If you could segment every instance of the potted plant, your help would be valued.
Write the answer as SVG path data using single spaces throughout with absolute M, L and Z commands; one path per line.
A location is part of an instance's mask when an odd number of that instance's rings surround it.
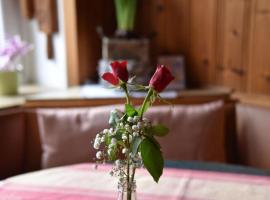
M 103 35 L 102 40 L 102 57 L 99 63 L 99 75 L 103 74 L 105 71 L 110 70 L 108 67 L 110 62 L 117 60 L 127 60 L 129 64 L 128 65 L 128 70 L 131 75 L 136 75 L 138 82 L 142 84 L 146 84 L 150 77 L 152 70 L 153 69 L 148 67 L 150 63 L 149 52 L 149 39 L 141 37 L 135 34 L 135 24 L 137 9 L 138 0 L 115 0 L 116 19 L 117 23 L 117 28 L 115 32 L 114 37 L 108 37 Z M 101 83 L 105 82 L 100 79 Z
M 0 95 L 16 95 L 18 91 L 18 71 L 20 70 L 21 66 L 16 63 L 17 59 L 22 56 L 29 52 L 32 48 L 32 46 L 21 40 L 22 39 L 18 36 L 14 36 L 13 38 L 7 39 L 4 45 L 0 50 Z
M 117 25 L 116 36 L 126 38 L 130 38 L 134 37 L 134 29 L 137 6 L 137 0 L 115 0 L 116 16 L 117 21 Z

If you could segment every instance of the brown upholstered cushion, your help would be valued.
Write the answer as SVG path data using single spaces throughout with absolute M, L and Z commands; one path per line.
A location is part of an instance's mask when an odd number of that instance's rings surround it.
M 242 163 L 243 164 L 255 167 L 270 169 L 270 159 L 269 155 L 270 149 L 270 109 L 268 108 L 253 106 L 242 104 L 237 104 L 237 124 L 238 140 L 239 158 Z
M 108 126 L 108 118 L 110 110 L 114 107 L 106 106 L 107 107 L 89 108 L 59 109 L 41 109 L 37 111 L 39 128 L 41 137 L 41 142 L 43 152 L 42 157 L 42 168 L 46 168 L 55 166 L 92 161 L 95 156 L 95 152 L 90 142 L 92 141 L 97 133 Z
M 222 102 L 216 102 L 201 105 L 187 106 L 164 106 L 154 107 L 150 109 L 147 115 L 155 122 L 162 122 L 170 127 L 171 133 L 167 137 L 160 139 L 166 159 L 183 160 L 198 160 L 221 161 L 225 161 L 224 144 L 224 114 Z M 108 126 L 108 118 L 110 110 L 116 106 L 101 106 L 103 107 L 87 108 L 65 109 L 44 109 L 38 110 L 38 119 L 43 150 L 42 161 L 42 167 L 44 168 L 74 163 L 91 161 L 95 154 L 90 142 L 97 133 Z
M 224 117 L 223 102 L 214 102 L 212 103 L 204 104 L 200 105 L 178 106 L 171 107 L 167 106 L 162 106 L 158 108 L 151 108 L 146 115 L 151 118 L 154 123 L 162 123 L 166 125 L 170 128 L 170 133 L 165 137 L 159 139 L 165 158 L 171 160 L 191 160 L 214 161 L 225 161 L 224 122 Z
M 24 146 L 24 134 L 25 136 L 24 127 L 24 115 L 21 109 L 11 109 L 9 110 L 0 111 L 0 179 L 10 176 L 18 174 L 23 172 L 23 166 Z

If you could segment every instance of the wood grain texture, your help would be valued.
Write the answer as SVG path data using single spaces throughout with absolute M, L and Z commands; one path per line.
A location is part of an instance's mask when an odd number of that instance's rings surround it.
M 77 13 L 76 4 L 77 0 L 71 0 L 67 1 L 63 1 L 64 9 L 64 13 L 65 33 L 66 47 L 67 61 L 68 81 L 69 86 L 79 85 L 81 80 L 80 79 L 80 65 L 79 50 L 78 28 L 77 17 L 78 17 Z
M 252 51 L 250 64 L 250 68 L 251 72 L 249 81 L 250 81 L 249 88 L 251 93 L 266 94 L 270 95 L 270 58 L 269 54 L 270 50 L 270 36 L 269 38 L 270 32 L 270 1 L 266 0 L 256 0 L 253 11 L 254 13 L 253 29 L 250 31 L 253 31 L 252 38 L 251 51 Z
M 247 84 L 247 53 L 248 39 L 249 11 L 249 1 L 243 0 L 233 1 L 235 0 L 220 0 L 219 3 L 220 8 L 219 9 L 220 12 L 218 18 L 219 23 L 218 32 L 219 38 L 217 47 L 220 55 L 218 55 L 217 72 L 217 77 L 218 83 L 241 91 L 245 91 Z
M 102 26 L 106 34 L 112 34 L 115 26 L 114 13 L 113 2 L 111 1 L 109 2 L 105 0 L 96 1 L 80 0 L 70 0 L 68 1 L 64 1 L 65 24 L 66 36 L 68 61 L 69 81 L 69 85 L 77 85 L 82 84 L 89 81 L 97 80 L 97 67 L 98 61 L 101 57 L 101 40 L 97 32 L 97 27 Z
M 188 74 L 188 78 L 190 85 L 198 87 L 199 86 L 211 84 L 213 81 L 215 76 L 216 54 L 215 48 L 216 46 L 216 40 L 217 8 L 217 0 L 205 0 L 202 4 L 197 0 L 190 0 L 190 32 L 189 30 L 190 37 L 190 41 L 187 70 Z
M 210 85 L 221 85 L 229 87 L 237 91 L 264 94 L 270 94 L 270 56 L 268 56 L 270 45 L 269 33 L 270 13 L 269 15 L 270 3 L 268 0 L 206 0 L 202 1 L 196 0 L 144 0 L 139 2 L 135 29 L 138 35 L 145 37 L 151 37 L 151 59 L 152 63 L 149 67 L 154 69 L 158 56 L 169 54 L 183 54 L 186 59 L 186 66 L 188 87 L 202 87 Z M 67 11 L 66 20 L 66 29 L 68 52 L 69 78 L 71 85 L 81 84 L 89 80 L 97 80 L 97 75 L 96 67 L 101 55 L 101 42 L 99 37 L 96 32 L 96 26 L 102 26 L 107 35 L 113 35 L 115 28 L 115 17 L 113 1 L 104 1 L 71 0 L 64 3 L 72 5 L 77 8 L 71 14 Z

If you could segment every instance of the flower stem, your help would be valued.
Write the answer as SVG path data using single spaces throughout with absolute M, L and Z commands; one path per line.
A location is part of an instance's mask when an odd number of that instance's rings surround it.
M 121 86 L 122 89 L 124 90 L 126 98 L 126 103 L 129 104 L 130 104 L 130 98 L 126 83 L 123 83 Z
M 128 200 L 131 200 L 131 196 L 132 192 L 131 185 L 132 181 L 130 184 L 130 155 L 128 151 L 127 160 L 127 171 L 126 175 L 127 193 Z M 121 86 L 122 89 L 124 90 L 126 98 L 126 104 L 130 104 L 131 103 L 129 94 L 126 83 L 122 83 Z M 127 145 L 128 149 L 130 149 L 129 132 L 127 132 Z
M 151 88 L 149 88 L 147 95 L 145 98 L 141 107 L 141 114 L 140 112 L 141 116 L 140 116 L 142 120 L 143 116 L 143 115 L 146 109 L 147 104 L 150 100 L 150 99 L 153 94 L 153 89 Z

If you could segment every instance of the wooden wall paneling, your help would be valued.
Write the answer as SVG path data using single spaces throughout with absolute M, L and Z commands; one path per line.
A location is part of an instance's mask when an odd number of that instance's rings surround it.
M 216 35 L 217 33 L 216 40 L 216 74 L 215 78 L 214 83 L 218 85 L 223 85 L 223 80 L 224 76 L 223 75 L 225 68 L 223 64 L 224 45 L 224 0 L 218 0 L 217 3 L 218 3 L 217 8 L 217 20 Z
M 202 3 L 196 0 L 190 0 L 190 42 L 187 66 L 187 75 L 188 81 L 191 86 L 202 86 L 207 85 L 213 83 L 215 75 L 216 55 L 216 40 L 217 32 L 216 34 L 217 14 L 217 0 L 206 0 Z
M 80 84 L 82 84 L 88 80 L 95 78 L 96 74 L 97 61 L 101 58 L 101 41 L 98 35 L 96 30 L 97 26 L 102 25 L 102 20 L 101 16 L 106 13 L 102 11 L 102 1 L 98 1 L 78 0 L 77 2 L 78 24 L 78 38 L 80 66 Z
M 77 0 L 71 0 L 67 1 L 63 1 L 64 6 L 64 14 L 65 32 L 66 48 L 67 60 L 68 82 L 69 86 L 79 85 L 80 81 L 80 65 L 79 52 L 78 25 L 77 21 L 78 15 L 77 10 L 77 6 L 76 4 Z
M 246 90 L 247 76 L 247 62 L 245 62 L 247 59 L 247 54 L 248 38 L 247 40 L 248 31 L 247 26 L 248 28 L 249 14 L 249 1 L 245 0 L 224 0 L 220 1 L 222 14 L 219 20 L 220 24 L 222 24 L 223 28 L 220 27 L 219 34 L 222 30 L 222 38 L 219 42 L 223 43 L 218 47 L 222 49 L 222 54 L 219 61 L 218 66 L 218 77 L 221 77 L 222 83 L 223 85 L 242 91 Z
M 166 32 L 165 28 L 166 18 L 165 8 L 166 2 L 165 0 L 145 0 L 143 1 L 139 1 L 138 7 L 138 11 L 136 21 L 136 31 L 140 36 L 144 36 L 149 37 L 149 35 L 151 40 L 150 45 L 150 51 L 151 61 L 156 64 L 156 59 L 158 55 L 159 55 L 165 52 L 162 50 L 166 48 Z M 149 66 L 152 67 L 154 70 L 154 66 Z
M 105 0 L 99 1 L 77 0 L 70 0 L 68 1 L 64 1 L 65 25 L 67 49 L 67 59 L 68 69 L 69 85 L 77 85 L 82 84 L 86 82 L 96 80 L 97 78 L 97 67 L 98 61 L 101 57 L 101 40 L 97 32 L 97 27 L 99 26 L 103 27 L 106 33 L 111 34 L 115 26 L 114 8 L 113 1 L 108 2 Z
M 166 34 L 165 37 L 166 37 L 165 52 L 171 54 L 182 54 L 186 56 L 188 54 L 189 38 L 189 7 L 190 5 L 189 0 L 167 0 L 166 2 L 165 13 L 166 17 L 165 22 L 166 20 L 165 27 Z
M 251 50 L 251 57 L 250 68 L 251 72 L 249 82 L 250 80 L 250 92 L 255 93 L 270 94 L 270 55 L 269 57 L 270 47 L 270 1 L 268 0 L 256 0 L 255 4 L 254 15 L 254 24 L 252 27 L 252 40 L 251 38 L 252 43 Z

